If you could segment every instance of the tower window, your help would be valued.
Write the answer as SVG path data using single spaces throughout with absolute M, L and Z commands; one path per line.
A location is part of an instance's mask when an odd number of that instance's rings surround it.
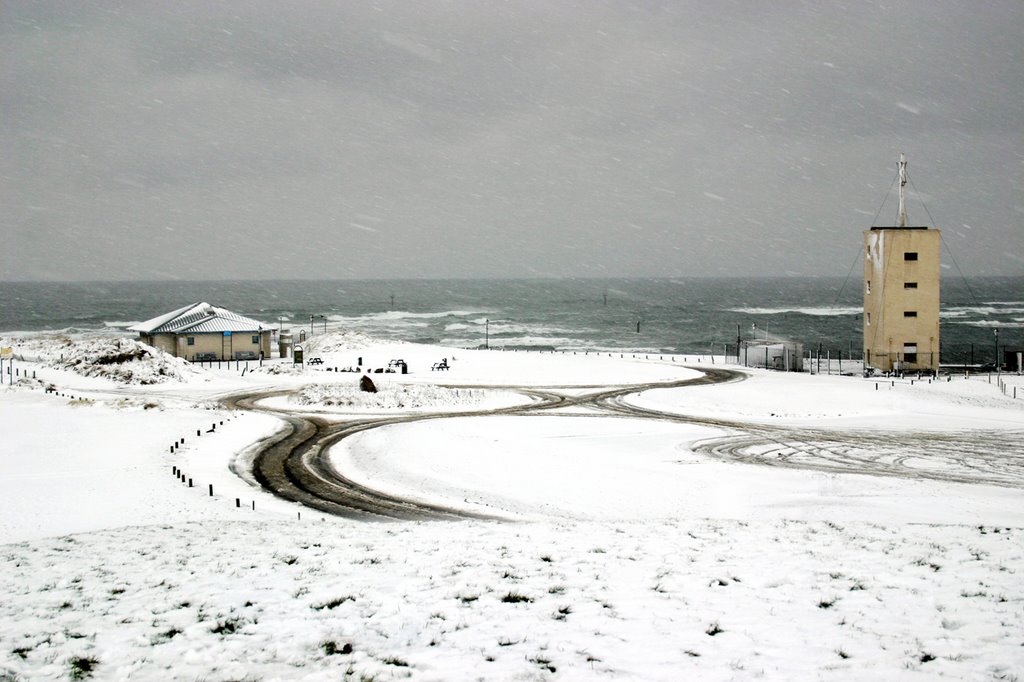
M 904 252 L 904 261 L 918 261 L 918 252 Z
M 905 282 L 904 284 L 904 288 L 907 289 L 917 289 L 918 287 L 918 283 L 916 282 Z
M 903 315 L 904 315 L 905 318 L 916 318 L 917 316 L 917 311 L 904 311 Z
M 871 313 L 869 312 L 867 312 L 866 317 L 866 323 L 869 327 L 871 324 Z
M 866 293 L 869 294 L 871 293 L 871 281 L 867 279 L 866 284 Z

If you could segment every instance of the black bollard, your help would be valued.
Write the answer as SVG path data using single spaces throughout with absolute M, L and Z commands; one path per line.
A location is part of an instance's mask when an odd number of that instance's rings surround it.
M 188 487 L 191 488 L 193 487 L 193 480 L 194 479 L 190 478 L 188 480 Z
M 240 498 L 236 498 L 236 508 L 240 508 Z
M 209 496 L 213 497 L 213 485 L 211 484 L 209 484 Z

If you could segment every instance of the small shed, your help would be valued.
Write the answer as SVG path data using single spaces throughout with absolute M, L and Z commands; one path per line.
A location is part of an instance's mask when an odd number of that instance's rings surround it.
M 178 357 L 191 361 L 232 360 L 253 360 L 271 356 L 272 329 L 260 322 L 201 301 L 132 326 L 128 330 L 138 332 L 140 341 Z
M 803 370 L 803 344 L 795 342 L 763 342 L 752 341 L 742 344 L 740 351 L 739 364 L 750 367 L 762 367 L 782 371 L 793 371 L 798 372 Z

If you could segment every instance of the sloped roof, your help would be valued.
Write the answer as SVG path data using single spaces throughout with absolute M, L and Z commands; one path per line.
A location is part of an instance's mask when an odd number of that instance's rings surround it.
M 132 326 L 129 330 L 148 334 L 169 333 L 206 333 L 258 331 L 269 327 L 256 320 L 251 319 L 225 309 L 202 302 L 190 305 Z

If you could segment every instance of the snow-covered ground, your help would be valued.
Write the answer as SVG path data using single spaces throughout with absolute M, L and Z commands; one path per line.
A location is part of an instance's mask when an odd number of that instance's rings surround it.
M 225 411 L 217 399 L 239 391 L 280 389 L 304 395 L 263 401 L 271 409 L 313 412 L 323 418 L 497 409 L 535 400 L 514 386 L 579 398 L 607 386 L 675 381 L 698 376 L 711 357 L 464 351 L 332 334 L 310 340 L 306 353 L 324 358 L 320 369 L 269 362 L 159 372 L 168 359 L 146 356 L 83 370 L 80 362 L 111 346 L 92 339 L 0 338 L 17 356 L 0 392 L 0 613 L 0 679 L 39 679 L 506 679 L 1024 679 L 1024 382 L 1017 376 L 956 378 L 932 382 L 779 374 L 749 369 L 746 381 L 648 390 L 624 397 L 617 413 L 596 403 L 522 416 L 448 416 L 366 430 L 335 445 L 329 456 L 348 477 L 384 491 L 473 511 L 486 510 L 511 520 L 354 523 L 274 498 L 241 475 L 256 443 L 283 427 L 273 414 Z M 938 443 L 981 462 L 955 469 L 961 478 L 998 470 L 1003 486 L 914 476 L 954 465 L 914 444 L 915 465 L 885 477 L 847 470 L 768 466 L 713 457 L 701 445 L 736 434 L 738 422 L 785 445 L 787 433 L 835 432 L 868 443 Z M 362 374 L 343 371 L 361 360 L 370 371 L 404 359 L 411 373 L 371 373 L 385 397 L 364 399 L 353 389 Z M 629 406 L 692 417 L 692 421 L 625 416 Z M 430 370 L 445 357 L 450 371 Z M 858 453 L 870 472 L 870 453 Z

